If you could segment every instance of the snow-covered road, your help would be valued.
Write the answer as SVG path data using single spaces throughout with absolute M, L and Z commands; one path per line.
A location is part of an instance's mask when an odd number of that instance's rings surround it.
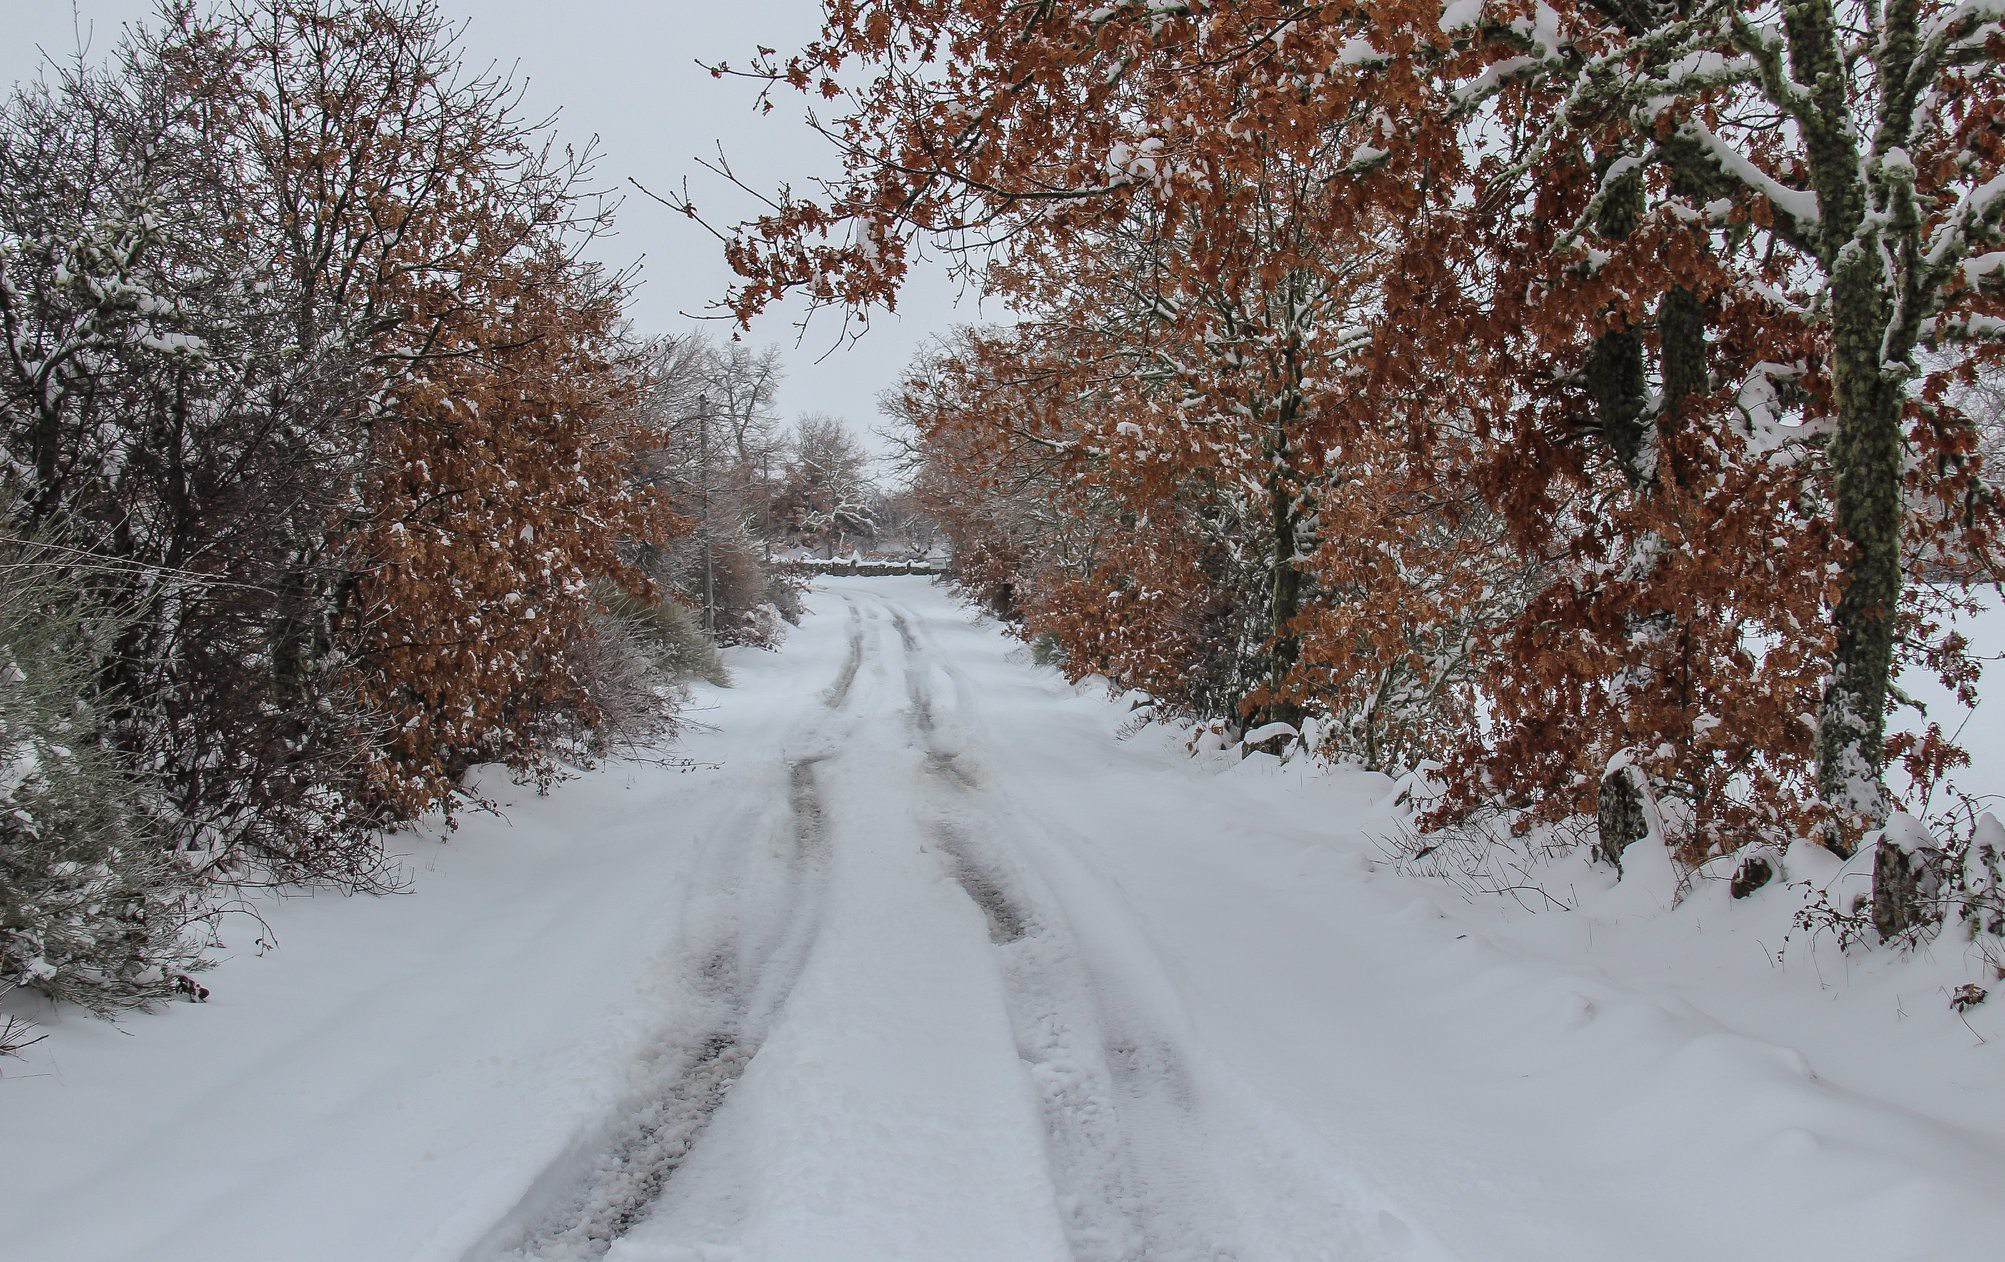
M 844 635 L 840 661 L 780 746 L 794 839 L 754 858 L 773 867 L 772 884 L 806 893 L 759 909 L 735 901 L 716 940 L 790 942 L 786 949 L 728 947 L 726 972 L 754 982 L 736 1007 L 758 1052 L 717 1110 L 724 1118 L 675 1168 L 674 1193 L 620 1241 L 617 1258 L 1066 1259 L 1368 1258 L 1386 1254 L 1385 1223 L 1323 1165 L 1291 1159 L 1296 1142 L 1243 1106 L 1204 1052 L 1154 950 L 1118 895 L 1042 817 L 1043 808 L 1101 795 L 1094 767 L 1111 753 L 1104 730 L 1072 745 L 1050 729 L 1049 690 L 1000 660 L 1002 644 L 919 585 L 861 581 L 832 586 Z M 568 1233 L 585 1195 L 527 1215 Z M 528 1253 L 538 1251 L 549 1229 L 532 1229 Z M 704 1055 L 688 1054 L 689 1073 L 704 1075 Z M 667 1098 L 694 1094 L 675 1080 Z
M 284 949 L 262 956 L 252 922 L 238 924 L 211 1003 L 109 1027 L 70 1016 L 0 1080 L 0 1256 L 38 1261 L 479 1262 L 607 1256 L 625 1262 L 976 1262 L 1372 1259 L 1874 1259 L 1979 1256 L 2005 1234 L 2005 1024 L 1980 1007 L 1968 1036 L 1900 970 L 1859 978 L 1842 1004 L 1731 930 L 1690 945 L 1692 917 L 1736 914 L 1692 896 L 1677 917 L 1622 917 L 1650 893 L 1629 882 L 1568 915 L 1511 916 L 1381 869 L 1386 781 L 1255 761 L 1195 763 L 1160 730 L 1118 741 L 1119 707 L 1059 680 L 922 578 L 827 579 L 781 654 L 744 654 L 683 747 L 702 768 L 608 767 L 539 798 L 501 782 L 506 818 L 472 818 L 450 842 L 412 837 L 413 898 L 293 900 L 268 910 Z M 1858 1000 L 1880 987 L 1903 1018 Z

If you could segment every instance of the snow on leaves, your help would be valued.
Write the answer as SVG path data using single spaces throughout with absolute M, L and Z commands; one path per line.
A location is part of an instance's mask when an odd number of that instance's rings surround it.
M 741 319 L 795 288 L 822 302 L 866 307 L 893 298 L 910 252 L 829 242 L 936 243 L 1018 310 L 1016 329 L 967 336 L 915 371 L 901 405 L 940 472 L 932 485 L 978 584 L 1061 644 L 1072 670 L 1104 672 L 1200 717 L 1254 725 L 1318 714 L 1370 759 L 1447 756 L 1456 808 L 1502 799 L 1557 816 L 1591 810 L 1605 769 L 1624 756 L 1670 801 L 1683 843 L 1700 853 L 1778 831 L 1817 826 L 1841 850 L 1878 814 L 1889 681 L 1917 600 L 1914 565 L 1967 574 L 1989 554 L 1994 502 L 1960 391 L 1998 358 L 1997 244 L 2005 208 L 2005 28 L 1994 4 L 1641 5 L 1503 0 L 1369 4 L 1010 5 L 831 2 L 820 42 L 752 73 L 845 85 L 847 112 L 829 124 L 848 165 L 826 194 L 743 226 L 732 242 Z

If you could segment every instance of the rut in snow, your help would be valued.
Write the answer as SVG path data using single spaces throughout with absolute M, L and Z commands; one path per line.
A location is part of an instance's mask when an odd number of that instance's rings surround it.
M 915 743 L 924 755 L 928 781 L 944 789 L 926 832 L 952 878 L 984 917 L 989 938 L 1002 954 L 1011 1026 L 1037 1092 L 1061 1219 L 1076 1262 L 1226 1262 L 1238 1255 L 1217 1240 L 1230 1216 L 1188 1152 L 1201 1145 L 1189 1076 L 1165 1042 L 1128 1015 L 1103 1005 L 1068 927 L 1048 896 L 1033 896 L 1031 880 L 994 830 L 993 802 L 983 809 L 979 784 L 961 756 L 943 747 L 931 688 L 929 655 L 906 615 L 894 610 L 891 617 L 906 650 L 905 677 Z
M 928 834 L 948 864 L 949 874 L 983 914 L 990 938 L 1002 954 L 1011 1025 L 1038 1096 L 1062 1224 L 1076 1262 L 1225 1262 L 1239 1255 L 1219 1240 L 1232 1218 L 1198 1163 L 1203 1144 L 1189 1076 L 1168 1045 L 1127 1014 L 1110 1009 L 1101 1001 L 1068 927 L 1046 899 L 1031 896 L 1029 878 L 993 840 L 959 819 L 935 819 Z
M 973 791 L 980 787 L 979 779 L 940 729 L 937 704 L 929 678 L 932 661 L 913 628 L 910 611 L 890 607 L 893 624 L 905 649 L 904 673 L 907 698 L 913 727 L 924 754 L 928 773 L 953 784 L 957 789 Z M 958 676 L 953 676 L 957 692 L 964 692 L 965 688 Z M 959 704 L 965 709 L 964 697 Z
M 936 727 L 932 693 L 925 679 L 926 666 L 917 637 L 906 614 L 894 608 L 891 612 L 891 619 L 904 649 L 904 668 L 906 688 L 915 728 L 931 744 L 930 738 Z
M 991 872 L 974 862 L 968 855 L 966 837 L 956 825 L 942 822 L 934 825 L 929 832 L 938 849 L 948 857 L 954 879 L 986 917 L 992 942 L 999 946 L 1018 941 L 1027 935 L 1030 925 L 1029 916 Z
M 774 899 L 775 914 L 758 918 L 779 928 L 770 941 L 746 944 L 733 925 L 718 934 L 689 983 L 696 1001 L 676 1032 L 642 1058 L 635 1092 L 591 1143 L 556 1164 L 516 1213 L 469 1257 L 565 1262 L 602 1257 L 613 1243 L 650 1214 L 763 1043 L 766 1031 L 804 969 L 819 920 L 817 909 L 829 857 L 827 826 L 815 770 L 826 755 L 797 758 L 787 763 L 788 840 L 780 859 L 782 888 Z
M 832 710 L 841 709 L 846 704 L 863 660 L 864 640 L 861 613 L 856 604 L 847 601 L 847 640 L 845 660 L 837 677 L 823 695 L 824 706 Z

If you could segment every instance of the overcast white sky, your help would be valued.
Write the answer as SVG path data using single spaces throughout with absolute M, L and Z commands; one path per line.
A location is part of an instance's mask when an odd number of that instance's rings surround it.
M 631 176 L 660 191 L 689 177 L 698 205 L 728 220 L 747 205 L 694 164 L 722 142 L 736 170 L 758 188 L 796 183 L 833 169 L 827 145 L 800 124 L 786 101 L 768 117 L 755 115 L 749 84 L 711 79 L 696 60 L 745 63 L 758 44 L 791 50 L 818 31 L 818 0 L 440 0 L 449 16 L 470 19 L 466 42 L 470 60 L 514 65 L 529 84 L 526 107 L 536 117 L 559 109 L 558 130 L 569 141 L 601 137 L 600 184 L 623 184 Z M 924 340 L 947 326 L 980 318 L 970 299 L 957 308 L 947 280 L 934 274 L 914 281 L 894 318 L 878 317 L 858 346 L 826 353 L 840 340 L 836 314 L 819 315 L 796 347 L 798 310 L 775 312 L 754 326 L 749 342 L 783 344 L 790 363 L 779 404 L 789 418 L 809 410 L 841 415 L 874 451 L 882 448 L 868 432 L 882 424 L 874 402 Z M 599 245 L 598 257 L 616 265 L 643 258 L 645 270 L 632 316 L 644 332 L 681 332 L 732 279 L 717 242 L 698 226 L 636 194 L 627 196 L 617 236 Z M 60 59 L 75 48 L 80 29 L 99 58 L 113 44 L 121 24 L 150 16 L 153 0 L 74 0 L 26 0 L 0 0 L 0 75 L 9 85 L 33 74 L 42 49 Z

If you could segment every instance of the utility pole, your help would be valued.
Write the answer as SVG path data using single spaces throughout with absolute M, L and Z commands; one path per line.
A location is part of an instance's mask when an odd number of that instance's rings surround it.
M 770 473 L 772 446 L 770 439 L 761 446 L 761 485 L 760 490 L 762 505 L 762 532 L 764 560 L 770 564 L 772 558 L 773 536 L 773 490 Z
M 716 615 L 712 542 L 709 507 L 708 404 L 707 394 L 701 394 L 698 401 L 700 502 L 699 524 L 703 566 L 703 625 L 706 635 L 714 642 L 716 638 Z

